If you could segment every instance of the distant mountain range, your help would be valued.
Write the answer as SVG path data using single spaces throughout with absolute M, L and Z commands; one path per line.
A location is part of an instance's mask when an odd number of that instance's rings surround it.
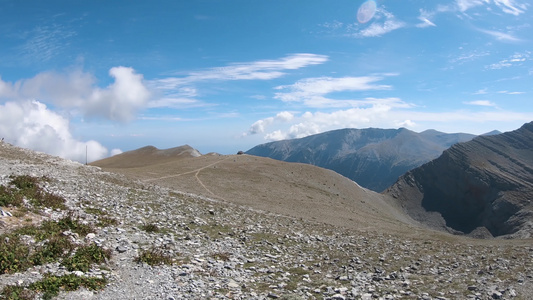
M 499 236 L 530 238 L 533 231 L 533 121 L 514 131 L 497 135 L 477 137 L 471 141 L 454 145 L 438 158 L 403 175 L 386 193 L 396 198 L 413 218 L 432 227 L 445 227 L 452 231 L 458 231 L 478 237 Z
M 476 135 L 461 133 L 448 134 L 432 130 L 417 133 L 404 128 L 398 129 L 383 129 L 369 128 L 367 129 L 341 129 L 318 134 L 298 139 L 287 140 L 272 142 L 256 146 L 246 152 L 247 154 L 271 158 L 284 161 L 306 163 L 333 170 L 342 175 L 351 179 L 366 188 L 380 192 L 390 186 L 404 173 L 436 158 L 446 149 L 455 143 L 469 141 Z

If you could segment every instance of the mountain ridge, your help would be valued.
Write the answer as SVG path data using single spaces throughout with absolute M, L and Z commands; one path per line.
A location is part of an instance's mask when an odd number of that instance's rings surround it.
M 358 129 L 346 128 L 326 132 L 298 139 L 286 140 L 261 144 L 246 151 L 247 154 L 268 157 L 289 162 L 307 163 L 333 170 L 355 181 L 363 187 L 379 192 L 384 190 L 395 182 L 400 175 L 437 157 L 452 144 L 473 139 L 474 135 L 460 133 L 450 134 L 429 130 L 419 133 L 414 132 L 405 128 L 395 129 L 384 129 L 374 128 Z
M 453 145 L 438 158 L 408 172 L 399 178 L 397 182 L 385 192 L 399 200 L 410 215 L 415 219 L 436 228 L 440 227 L 454 232 L 471 233 L 481 229 L 489 232 L 493 236 L 515 236 L 529 237 L 533 232 L 533 162 L 533 121 L 516 130 L 496 135 L 476 137 L 471 141 Z

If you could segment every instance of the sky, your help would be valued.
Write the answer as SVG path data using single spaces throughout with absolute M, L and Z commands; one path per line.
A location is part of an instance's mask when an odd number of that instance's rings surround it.
M 301 137 L 341 128 L 407 128 L 417 132 L 432 129 L 450 133 L 457 132 L 481 134 L 494 130 L 511 131 L 533 120 L 533 7 L 530 1 L 520 0 L 334 0 L 190 0 L 38 1 L 0 0 L 0 137 L 12 144 L 82 162 L 95 160 L 149 145 L 164 149 L 188 144 L 203 153 L 233 154 L 267 142 Z

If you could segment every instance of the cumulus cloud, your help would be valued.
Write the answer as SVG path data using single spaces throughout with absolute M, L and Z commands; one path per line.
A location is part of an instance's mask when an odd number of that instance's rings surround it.
M 327 112 L 320 111 L 303 113 L 295 116 L 291 121 L 284 124 L 270 124 L 270 131 L 263 127 L 263 138 L 271 141 L 305 137 L 310 135 L 341 128 L 366 128 L 370 127 L 387 128 L 405 127 L 414 130 L 436 129 L 446 132 L 462 132 L 466 128 L 478 128 L 481 132 L 470 132 L 479 134 L 492 130 L 497 126 L 500 127 L 515 128 L 532 119 L 533 115 L 527 112 L 522 113 L 502 110 L 485 111 L 460 110 L 441 112 L 428 112 L 423 109 L 417 109 L 413 106 L 406 107 L 400 99 L 393 101 L 382 99 L 377 99 L 373 106 L 346 109 Z M 492 102 L 483 100 L 464 103 L 475 106 L 496 106 Z M 479 125 L 482 123 L 487 125 L 484 127 Z
M 0 106 L 0 135 L 8 142 L 17 146 L 31 149 L 47 153 L 69 159 L 85 163 L 86 155 L 89 162 L 103 158 L 108 155 L 108 150 L 98 142 L 93 140 L 84 142 L 75 139 L 70 132 L 70 124 L 69 120 L 58 114 L 48 109 L 45 104 L 37 101 L 20 101 L 16 102 L 7 102 Z M 116 153 L 121 150 L 115 149 L 111 153 Z
M 298 116 L 288 112 L 284 112 L 278 113 L 275 117 L 271 117 L 259 120 L 253 124 L 244 136 L 254 134 L 260 134 L 265 133 L 264 138 L 268 140 L 278 140 L 303 137 L 332 129 L 350 127 L 372 126 L 383 125 L 383 123 L 387 123 L 389 127 L 404 123 L 404 126 L 410 126 L 416 124 L 412 121 L 407 119 L 391 119 L 388 113 L 392 110 L 410 107 L 412 106 L 397 98 L 387 98 L 381 99 L 369 98 L 365 100 L 367 104 L 365 107 L 360 107 L 330 112 L 306 112 Z M 268 127 L 275 127 L 268 133 Z
M 134 72 L 133 68 L 121 67 L 110 68 L 109 74 L 115 81 L 104 89 L 94 85 L 96 81 L 93 75 L 79 70 L 74 70 L 66 73 L 48 72 L 41 73 L 32 78 L 20 80 L 14 83 L 3 82 L 0 78 L 0 99 L 17 100 L 36 99 L 41 102 L 53 104 L 54 106 L 81 111 L 85 116 L 105 118 L 114 121 L 126 122 L 132 120 L 140 109 L 144 108 L 150 96 L 149 92 L 143 82 L 143 76 Z
M 108 72 L 112 76 L 116 81 L 105 89 L 94 89 L 91 95 L 87 100 L 82 107 L 87 115 L 106 118 L 110 120 L 123 122 L 132 120 L 140 109 L 144 108 L 150 96 L 148 89 L 142 83 L 143 76 L 135 73 L 132 68 L 120 67 L 114 67 Z
M 244 133 L 243 136 L 250 135 L 252 135 L 265 132 L 266 128 L 267 127 L 275 122 L 287 122 L 291 121 L 294 117 L 295 116 L 291 113 L 287 111 L 284 111 L 279 113 L 274 117 L 270 117 L 260 120 L 257 121 L 253 123 L 247 133 Z

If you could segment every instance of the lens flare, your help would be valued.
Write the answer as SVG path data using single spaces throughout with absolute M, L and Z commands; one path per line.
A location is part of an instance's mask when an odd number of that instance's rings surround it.
M 361 23 L 365 23 L 371 20 L 375 14 L 376 10 L 376 2 L 373 0 L 366 0 L 359 8 L 357 14 L 357 18 L 360 24 Z

